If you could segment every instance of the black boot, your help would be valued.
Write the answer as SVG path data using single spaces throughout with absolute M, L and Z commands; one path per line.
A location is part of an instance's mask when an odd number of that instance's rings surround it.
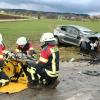
M 39 83 L 38 80 L 32 80 L 34 81 L 30 81 L 28 84 L 28 87 L 32 89 L 37 89 L 39 87 Z
M 60 82 L 58 79 L 57 80 L 50 82 L 52 83 L 48 85 L 47 88 L 54 89 L 55 89 Z

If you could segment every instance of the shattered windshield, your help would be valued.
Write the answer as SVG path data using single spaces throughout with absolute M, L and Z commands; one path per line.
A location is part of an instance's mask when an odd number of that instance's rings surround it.
M 95 34 L 97 32 L 95 32 L 90 29 L 83 27 L 79 27 L 80 31 L 84 34 L 91 35 Z
M 89 34 L 95 34 L 95 32 L 91 31 L 83 31 L 84 33 Z

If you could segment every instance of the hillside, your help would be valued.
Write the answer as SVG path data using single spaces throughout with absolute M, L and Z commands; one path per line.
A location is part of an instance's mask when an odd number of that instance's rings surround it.
M 39 15 L 44 16 L 50 15 L 53 14 L 51 15 L 62 16 L 78 16 L 85 17 L 89 17 L 89 15 L 87 14 L 82 14 L 70 13 L 66 13 L 54 12 L 50 12 L 36 11 L 31 10 L 19 9 L 0 9 L 0 12 L 2 12 L 2 11 L 9 14 L 22 15 L 28 15 L 35 16 Z
M 26 19 L 27 17 L 18 16 L 18 15 L 5 14 L 0 14 L 0 20 L 9 19 Z

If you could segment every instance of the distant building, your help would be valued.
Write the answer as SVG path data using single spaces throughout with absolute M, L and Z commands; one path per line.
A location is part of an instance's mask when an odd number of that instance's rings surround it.
M 0 12 L 1 14 L 5 14 L 6 12 L 2 10 Z

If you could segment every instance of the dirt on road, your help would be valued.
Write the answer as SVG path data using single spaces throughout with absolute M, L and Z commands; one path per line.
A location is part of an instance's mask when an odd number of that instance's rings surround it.
M 92 76 L 81 73 L 86 70 L 100 71 L 100 66 L 99 64 L 95 65 L 90 65 L 88 62 L 84 61 L 80 61 L 78 62 L 60 62 L 60 73 L 59 78 L 60 82 L 56 89 L 27 89 L 18 93 L 12 94 L 0 94 L 0 100 L 100 100 L 100 76 Z

